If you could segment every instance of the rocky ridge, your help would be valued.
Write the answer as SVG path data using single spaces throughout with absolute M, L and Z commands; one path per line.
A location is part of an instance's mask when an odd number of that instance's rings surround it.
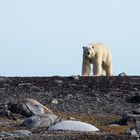
M 7 139 L 5 138 L 13 139 L 20 138 L 24 139 L 25 137 L 33 139 L 38 138 L 42 139 L 47 138 L 52 140 L 59 139 L 95 139 L 99 138 L 104 140 L 108 138 L 113 139 L 135 139 L 139 137 L 139 133 L 140 95 L 140 76 L 124 76 L 102 77 L 86 77 L 74 76 L 64 77 L 54 76 L 52 77 L 0 77 L 0 132 L 0 138 Z M 21 104 L 26 98 L 32 98 L 38 101 L 46 107 L 55 114 L 61 118 L 77 120 L 87 122 L 96 126 L 100 129 L 100 132 L 94 133 L 69 132 L 65 131 L 60 133 L 59 131 L 49 132 L 46 128 L 38 129 L 29 129 L 20 126 L 21 120 L 26 119 L 27 116 L 22 115 L 25 113 L 20 109 L 25 109 Z M 13 105 L 20 104 L 19 109 L 14 109 Z M 26 114 L 29 115 L 30 111 Z

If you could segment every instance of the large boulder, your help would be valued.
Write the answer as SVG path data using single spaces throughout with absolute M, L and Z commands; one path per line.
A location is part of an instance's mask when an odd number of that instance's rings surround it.
M 99 131 L 99 129 L 94 126 L 90 124 L 78 121 L 66 120 L 59 122 L 49 128 L 48 130 L 52 131 L 55 130 L 62 130 L 71 131 L 86 132 L 92 132 Z
M 23 102 L 19 103 L 10 103 L 8 104 L 8 108 L 11 112 L 16 114 L 20 114 L 26 117 L 29 117 L 35 115 L 43 115 L 47 113 L 53 114 L 52 113 L 48 108 L 37 101 L 33 99 L 25 99 Z
M 25 119 L 22 124 L 22 126 L 33 128 L 32 127 L 34 128 L 41 127 L 47 127 L 47 128 L 51 126 L 55 123 L 59 122 L 61 119 L 57 116 L 53 114 L 46 114 L 44 115 L 40 115 L 42 116 L 36 115 L 35 115 Z

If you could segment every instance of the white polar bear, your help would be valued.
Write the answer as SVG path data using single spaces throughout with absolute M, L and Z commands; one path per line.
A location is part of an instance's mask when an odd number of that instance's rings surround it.
M 91 71 L 90 63 L 91 64 L 93 64 L 93 75 L 96 76 L 112 76 L 112 60 L 111 53 L 108 47 L 107 48 L 104 44 L 100 43 L 90 43 L 92 44 L 87 45 L 89 46 L 83 47 L 83 58 L 82 71 L 82 75 L 85 76 L 89 76 Z

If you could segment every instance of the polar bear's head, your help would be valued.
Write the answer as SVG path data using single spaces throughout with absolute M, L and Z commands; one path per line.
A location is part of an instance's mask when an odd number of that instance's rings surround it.
M 91 58 L 95 56 L 95 54 L 94 45 L 92 43 L 87 46 L 84 46 L 83 48 L 83 52 L 86 57 L 90 59 Z

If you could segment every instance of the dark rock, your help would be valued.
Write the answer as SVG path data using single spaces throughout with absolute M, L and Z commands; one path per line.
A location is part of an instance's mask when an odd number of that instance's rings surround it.
M 0 104 L 0 110 L 8 110 L 8 105 L 6 104 Z
M 138 95 L 134 95 L 136 96 L 130 97 L 126 100 L 130 103 L 140 103 L 140 96 Z
M 128 114 L 124 114 L 126 115 L 123 115 L 121 119 L 119 121 L 113 122 L 113 124 L 124 125 L 132 124 L 131 125 L 133 124 L 133 128 L 128 131 L 132 134 L 130 135 L 132 135 L 136 137 L 140 137 L 140 132 L 139 134 L 140 130 L 140 115 Z
M 123 72 L 118 75 L 120 76 L 126 76 L 128 75 L 124 72 Z
M 11 113 L 9 109 L 8 111 L 8 106 L 5 104 L 1 104 L 0 107 L 0 116 L 2 117 L 6 117 L 10 118 L 11 117 Z
M 21 103 L 9 103 L 8 106 L 9 110 L 13 113 L 18 114 L 20 114 L 26 117 L 29 117 L 33 115 L 33 114 L 28 108 L 26 105 L 27 104 Z
M 127 114 L 123 114 L 119 120 L 112 123 L 113 124 L 124 125 L 128 125 L 129 122 L 135 123 L 138 117 L 139 119 L 140 117 L 140 116 L 136 115 Z
M 140 114 L 140 108 L 136 109 L 134 109 L 133 112 L 133 114 Z
M 130 120 L 130 116 L 127 115 L 127 114 L 123 114 L 125 115 L 122 115 L 120 120 L 115 122 L 115 124 L 124 125 L 128 125 L 128 121 Z

